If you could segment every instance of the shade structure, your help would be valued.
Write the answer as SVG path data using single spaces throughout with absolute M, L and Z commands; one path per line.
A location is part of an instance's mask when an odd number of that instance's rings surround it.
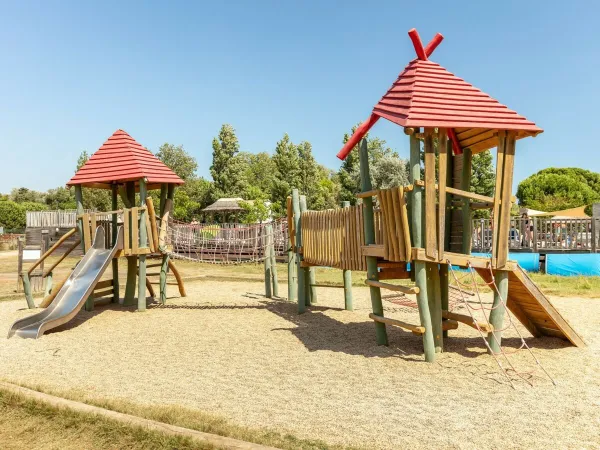
M 137 183 L 140 179 L 146 179 L 148 189 L 158 189 L 162 183 L 180 185 L 185 182 L 154 155 L 123 130 L 119 129 L 101 146 L 67 183 L 68 186 L 80 185 L 86 187 L 108 189 L 114 184 L 121 184 L 133 181 Z
M 469 147 L 474 154 L 497 146 L 497 130 L 515 130 L 517 139 L 529 136 L 534 136 L 544 131 L 533 122 L 509 108 L 487 94 L 428 58 L 433 50 L 429 50 L 432 44 L 424 48 L 419 39 L 416 44 L 412 29 L 409 34 L 413 40 L 418 57 L 409 62 L 388 90 L 374 107 L 369 119 L 363 123 L 338 154 L 339 159 L 344 159 L 357 142 L 364 136 L 379 118 L 384 118 L 403 127 L 417 127 L 448 128 L 456 152 Z M 437 46 L 442 38 L 438 33 L 432 42 Z
M 253 201 L 246 201 L 241 198 L 220 198 L 212 204 L 203 209 L 202 212 L 219 213 L 240 212 L 245 210 L 238 204 L 241 202 L 253 203 Z

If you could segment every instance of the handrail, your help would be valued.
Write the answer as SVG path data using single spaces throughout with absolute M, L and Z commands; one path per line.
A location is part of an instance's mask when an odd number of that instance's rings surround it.
M 49 256 L 65 241 L 76 232 L 77 232 L 77 228 L 73 228 L 66 233 L 48 250 L 27 270 L 27 275 L 31 275 L 34 269 L 38 266 Z
M 43 278 L 47 277 L 71 252 L 81 244 L 81 239 L 79 239 L 52 265 L 42 276 Z

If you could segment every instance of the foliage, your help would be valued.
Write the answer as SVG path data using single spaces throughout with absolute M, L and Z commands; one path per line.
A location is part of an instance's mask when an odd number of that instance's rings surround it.
M 408 169 L 408 161 L 400 158 L 396 154 L 382 155 L 371 167 L 371 175 L 373 188 L 378 189 L 387 189 L 393 187 L 405 185 L 409 184 Z
M 88 161 L 90 157 L 88 153 L 84 150 L 80 155 L 78 158 L 77 164 L 76 167 L 76 172 Z
M 471 192 L 486 196 L 493 197 L 495 189 L 495 167 L 494 169 L 492 154 L 488 150 L 474 155 L 473 154 L 472 161 Z M 490 218 L 490 209 L 479 210 L 473 211 L 473 219 Z
M 47 209 L 45 204 L 34 202 L 26 202 L 18 203 L 11 200 L 0 200 L 0 226 L 4 226 L 5 230 L 18 230 L 26 228 L 26 211 L 38 211 Z
M 247 183 L 246 190 L 242 197 L 246 199 L 256 199 L 260 196 L 270 198 L 275 178 L 275 173 L 276 167 L 273 158 L 266 152 L 262 152 L 255 154 L 247 152 L 240 152 L 239 156 L 244 162 L 244 177 Z
M 68 189 L 63 187 L 58 187 L 54 189 L 49 189 L 45 196 L 45 202 L 49 209 L 53 210 L 60 209 L 76 209 L 76 204 L 73 190 Z
M 159 147 L 159 150 L 155 156 L 177 174 L 182 180 L 186 181 L 194 178 L 198 165 L 198 164 L 195 158 L 185 151 L 182 145 L 177 146 L 167 143 L 165 143 Z
M 214 185 L 214 198 L 235 196 L 243 192 L 245 185 L 245 179 L 244 175 L 245 169 L 244 158 L 239 156 L 239 143 L 233 127 L 228 124 L 224 124 L 221 128 L 218 136 L 213 139 L 212 145 L 213 151 L 212 158 L 212 163 L 210 170 Z
M 549 168 L 540 171 L 519 183 L 516 195 L 521 206 L 550 212 L 587 205 L 600 201 L 600 174 L 583 169 L 575 168 Z
M 291 141 L 287 133 L 277 142 L 274 154 L 272 158 L 275 168 L 275 175 L 271 190 L 271 199 L 273 203 L 272 207 L 274 212 L 278 215 L 283 215 L 286 208 L 286 198 L 290 195 L 293 188 L 298 188 L 300 184 L 300 166 L 297 148 Z
M 258 199 L 253 201 L 247 201 L 239 202 L 239 206 L 244 209 L 244 213 L 242 218 L 242 222 L 249 224 L 257 223 L 261 223 L 265 221 L 269 218 L 270 213 L 269 202 L 262 199 Z
M 23 187 L 19 188 L 16 188 L 11 191 L 9 198 L 13 201 L 17 203 L 29 202 L 38 203 L 44 203 L 45 199 L 45 193 L 39 192 Z

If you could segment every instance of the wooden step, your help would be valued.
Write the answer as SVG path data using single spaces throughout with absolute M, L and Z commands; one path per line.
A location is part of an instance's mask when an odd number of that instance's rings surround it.
M 390 290 L 407 294 L 418 294 L 420 291 L 417 286 L 409 287 L 410 286 L 395 285 L 387 283 L 383 283 L 378 281 L 372 280 L 366 280 L 365 283 L 370 286 L 382 288 Z
M 483 332 L 488 333 L 493 331 L 493 325 L 476 321 L 470 316 L 442 310 L 442 317 L 446 319 L 450 319 L 464 324 L 469 326 L 475 329 L 481 329 Z
M 423 334 L 425 331 L 425 327 L 415 325 L 411 324 L 395 319 L 383 317 L 372 313 L 368 315 L 372 320 L 389 325 L 396 326 L 406 329 L 414 333 L 419 334 Z

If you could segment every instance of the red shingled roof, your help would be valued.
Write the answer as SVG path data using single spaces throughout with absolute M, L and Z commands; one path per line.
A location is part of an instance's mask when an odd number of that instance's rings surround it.
M 180 185 L 185 183 L 176 174 L 148 150 L 146 149 L 123 130 L 117 130 L 91 157 L 68 182 L 67 186 L 78 185 L 97 188 L 110 188 L 111 184 L 116 183 L 120 184 L 129 181 L 138 181 L 143 178 L 147 178 L 148 189 L 158 188 L 163 183 Z
M 530 121 L 436 63 L 427 59 L 443 38 L 439 33 L 424 50 L 415 29 L 409 32 L 414 44 L 418 57 L 409 63 L 390 88 L 373 109 L 370 119 L 363 124 L 338 154 L 342 160 L 381 116 L 403 127 L 434 127 L 453 129 L 456 136 L 455 148 L 459 150 L 465 148 L 470 148 L 474 154 L 496 146 L 498 141 L 494 133 L 498 130 L 518 130 L 517 138 L 538 134 L 543 130 Z

